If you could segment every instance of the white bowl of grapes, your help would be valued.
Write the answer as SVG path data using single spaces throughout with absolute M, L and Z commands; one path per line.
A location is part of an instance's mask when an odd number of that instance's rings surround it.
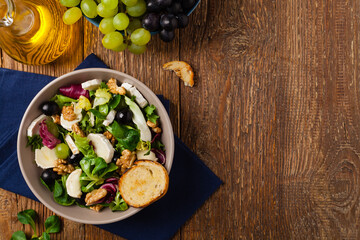
M 76 23 L 83 15 L 103 33 L 102 43 L 105 48 L 118 52 L 127 50 L 135 54 L 143 54 L 146 50 L 146 46 L 151 39 L 152 35 L 159 34 L 160 38 L 163 42 L 171 42 L 175 37 L 175 33 L 176 29 L 184 29 L 189 23 L 189 16 L 199 4 L 201 0 L 60 0 L 60 3 L 69 9 L 63 14 L 63 21 L 69 25 Z

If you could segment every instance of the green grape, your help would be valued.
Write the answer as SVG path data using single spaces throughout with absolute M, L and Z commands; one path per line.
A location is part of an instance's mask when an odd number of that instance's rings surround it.
M 80 6 L 82 11 L 85 15 L 86 16 L 90 18 L 95 18 L 97 15 L 97 5 L 95 1 L 91 0 L 82 0 Z
M 143 28 L 138 28 L 140 29 L 136 29 L 131 35 L 131 40 L 134 44 L 142 46 L 142 45 L 146 45 L 150 40 L 151 39 L 151 35 L 149 31 Z
M 123 37 L 121 33 L 117 32 L 112 32 L 107 34 L 103 37 L 102 42 L 103 46 L 108 49 L 114 49 L 118 47 L 122 44 L 123 44 Z
M 118 5 L 118 0 L 102 0 L 101 2 L 103 3 L 105 7 L 109 9 L 113 9 L 117 7 Z
M 130 7 L 135 5 L 138 1 L 139 0 L 121 0 L 125 5 Z
M 103 18 L 100 23 L 99 26 L 99 30 L 104 34 L 111 33 L 109 32 L 114 32 L 116 30 L 113 24 L 113 18 Z
M 77 7 L 73 7 L 69 9 L 63 14 L 63 22 L 68 25 L 74 24 L 76 22 L 81 18 L 82 14 L 81 9 Z
M 146 4 L 144 0 L 138 0 L 136 4 L 135 5 L 130 7 L 128 6 L 126 6 L 127 14 L 133 17 L 138 17 L 142 15 L 146 12 Z
M 127 32 L 130 34 L 137 29 L 142 27 L 142 23 L 141 23 L 140 19 L 135 18 L 131 20 L 127 28 Z
M 57 138 L 58 138 L 59 134 L 59 130 L 58 129 L 57 124 L 56 124 L 52 121 L 51 120 L 47 120 L 46 123 L 47 128 L 49 132 Z
M 141 54 L 145 52 L 146 50 L 146 45 L 144 45 L 140 46 L 133 43 L 132 42 L 130 46 L 128 46 L 128 50 L 132 53 L 137 54 Z
M 66 7 L 74 7 L 78 5 L 79 5 L 80 1 L 81 0 L 60 0 L 60 4 Z
M 119 47 L 112 49 L 113 51 L 120 52 L 125 50 L 128 46 L 126 43 L 122 43 Z
M 62 159 L 66 159 L 69 155 L 69 148 L 66 143 L 61 143 L 57 145 L 56 145 L 55 149 L 55 153 L 58 158 Z
M 124 30 L 128 27 L 129 23 L 129 17 L 124 13 L 118 13 L 113 19 L 113 23 L 114 27 L 118 30 Z
M 99 16 L 104 17 L 111 17 L 115 16 L 118 11 L 118 8 L 117 7 L 113 9 L 110 9 L 106 8 L 104 4 L 103 3 L 99 3 L 101 4 L 97 5 L 97 12 Z

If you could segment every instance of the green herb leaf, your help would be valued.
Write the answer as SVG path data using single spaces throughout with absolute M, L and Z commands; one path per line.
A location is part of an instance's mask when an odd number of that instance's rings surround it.
M 74 102 L 78 102 L 78 100 L 76 99 L 70 98 L 63 95 L 58 94 L 56 95 L 52 98 L 51 97 L 50 101 L 55 101 L 58 105 L 60 108 L 61 110 L 63 106 L 69 103 Z
M 50 186 L 44 182 L 42 178 L 40 176 L 40 181 L 49 191 L 53 192 L 54 188 L 54 185 L 50 185 Z
M 148 120 L 154 123 L 155 125 L 157 121 L 157 119 L 160 117 L 155 113 L 156 107 L 153 105 L 148 105 L 144 110 L 146 114 L 147 120 Z
M 22 211 L 17 214 L 18 219 L 21 223 L 25 224 L 29 224 L 35 233 L 35 235 L 37 235 L 35 223 L 34 221 L 37 217 L 37 216 L 36 212 L 32 209 L 29 209 Z
M 34 135 L 33 137 L 29 137 L 28 135 L 27 139 L 28 137 L 28 143 L 27 141 L 26 147 L 31 146 L 33 152 L 34 151 L 36 150 L 34 149 L 41 149 L 43 146 L 42 142 L 42 138 L 38 135 Z
M 119 104 L 121 100 L 121 95 L 118 95 L 118 94 L 112 97 L 114 98 L 109 102 L 109 106 L 110 110 L 112 110 L 116 108 Z
M 80 177 L 80 182 L 82 186 L 82 191 L 85 192 L 89 192 L 93 189 L 95 185 L 99 185 L 103 183 L 105 179 L 109 174 L 113 174 L 114 171 L 118 168 L 114 163 L 106 164 L 105 160 L 99 157 L 93 158 L 85 157 L 80 161 L 80 165 L 83 171 L 83 172 Z
M 107 114 L 108 116 L 109 108 L 107 104 L 104 104 L 99 106 L 99 111 L 106 119 Z
M 116 139 L 118 142 L 116 146 L 119 150 L 130 149 L 128 150 L 133 151 L 136 149 L 137 145 L 140 140 L 140 134 L 139 130 L 123 125 L 117 124 L 119 123 L 115 121 L 107 127 L 106 128 Z
M 46 233 L 56 233 L 60 232 L 61 223 L 59 217 L 55 215 L 48 217 L 45 222 L 45 229 Z M 43 234 L 44 239 L 47 239 L 44 235 Z M 48 234 L 48 240 L 49 238 L 50 240 L 50 236 Z
M 71 197 L 67 194 L 65 183 L 66 183 L 66 176 L 63 176 L 61 180 L 56 180 L 55 183 L 54 188 L 54 192 L 53 196 L 55 201 L 56 202 L 61 205 L 66 206 L 74 205 L 75 199 Z
M 24 232 L 22 231 L 17 231 L 13 233 L 11 239 L 9 240 L 26 240 L 26 236 Z
M 50 240 L 50 236 L 47 232 L 43 232 L 42 239 L 45 240 Z
M 82 137 L 76 134 L 73 134 L 74 140 L 75 140 L 75 144 L 78 148 L 81 153 L 85 156 L 90 157 L 96 157 L 96 156 L 95 152 L 93 148 L 89 143 L 90 142 L 86 137 Z
M 107 89 L 108 89 L 108 87 L 106 83 L 105 82 L 101 82 L 100 87 L 98 88 Z
M 164 150 L 164 146 L 165 147 L 160 140 L 155 140 L 151 145 L 152 148 L 161 149 L 159 150 Z
M 58 181 L 55 181 L 54 188 L 54 193 L 53 191 L 54 197 L 60 197 L 63 193 L 63 189 L 61 185 Z
M 124 211 L 128 209 L 128 205 L 126 203 L 122 198 L 119 191 L 118 193 L 117 191 L 114 201 L 110 203 L 109 207 L 113 212 L 116 211 Z
M 105 116 L 99 111 L 95 109 L 90 109 L 89 112 L 93 113 L 95 116 L 96 117 L 99 119 L 104 120 L 106 119 L 106 116 Z

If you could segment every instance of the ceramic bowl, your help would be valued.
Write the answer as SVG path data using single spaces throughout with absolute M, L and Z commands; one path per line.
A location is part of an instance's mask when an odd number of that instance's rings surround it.
M 89 224 L 104 224 L 119 221 L 129 217 L 140 211 L 140 208 L 130 208 L 125 211 L 112 212 L 108 207 L 99 212 L 84 208 L 78 207 L 77 205 L 69 206 L 63 206 L 56 203 L 53 198 L 52 194 L 40 181 L 40 177 L 42 169 L 37 166 L 34 160 L 34 152 L 32 152 L 30 147 L 26 147 L 27 139 L 27 129 L 33 120 L 41 114 L 39 107 L 41 103 L 48 100 L 57 93 L 58 89 L 62 86 L 81 83 L 91 79 L 98 78 L 106 81 L 112 77 L 121 82 L 126 82 L 135 86 L 143 95 L 147 99 L 149 103 L 156 106 L 163 132 L 161 140 L 165 146 L 166 158 L 165 168 L 170 172 L 173 160 L 174 152 L 174 138 L 172 126 L 168 114 L 166 110 L 156 95 L 144 84 L 138 80 L 124 73 L 109 69 L 95 68 L 74 71 L 64 75 L 54 80 L 45 86 L 34 98 L 29 105 L 22 119 L 18 135 L 17 148 L 18 160 L 22 174 L 27 184 L 35 196 L 47 207 L 57 214 L 63 217 L 77 222 Z

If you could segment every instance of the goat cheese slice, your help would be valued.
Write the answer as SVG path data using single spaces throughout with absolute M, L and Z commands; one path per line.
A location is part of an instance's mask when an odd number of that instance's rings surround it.
M 75 144 L 74 140 L 72 138 L 68 133 L 65 138 L 65 140 L 70 149 L 73 154 L 78 154 L 79 152 L 79 150 Z
M 36 134 L 39 134 L 40 123 L 45 119 L 47 118 L 47 116 L 43 114 L 41 115 L 34 120 L 32 122 L 29 126 L 27 130 L 27 136 L 32 137 Z
M 116 112 L 115 110 L 111 110 L 108 114 L 106 118 L 103 122 L 104 127 L 105 126 L 108 126 L 113 122 L 115 118 Z
M 36 149 L 35 152 L 35 161 L 37 165 L 43 169 L 51 168 L 55 167 L 55 162 L 57 159 L 57 157 L 54 149 L 49 149 L 48 147 L 44 146 L 40 149 Z
M 80 198 L 82 194 L 80 180 L 80 178 L 82 171 L 81 169 L 76 169 L 78 170 L 73 171 L 68 177 L 66 181 L 66 189 L 69 196 L 76 198 Z
M 140 91 L 137 90 L 137 88 L 128 83 L 124 83 L 120 86 L 123 87 L 127 90 L 130 95 L 131 96 L 135 96 L 135 100 L 138 105 L 142 108 L 144 108 L 148 103 L 147 101 L 140 92 Z
M 86 90 L 94 90 L 98 88 L 101 84 L 102 80 L 98 79 L 92 79 L 94 80 L 90 80 L 85 82 L 81 84 L 82 88 Z
M 151 151 L 147 150 L 137 150 L 136 153 L 137 155 L 137 159 L 140 160 L 148 160 L 157 161 L 158 159 L 156 157 L 155 153 Z M 147 153 L 149 152 L 149 154 L 146 155 L 146 153 Z
M 100 157 L 104 159 L 106 163 L 110 163 L 111 162 L 115 151 L 112 145 L 108 139 L 102 134 L 98 134 L 90 133 L 87 137 L 91 142 L 94 147 L 94 150 L 98 157 Z

